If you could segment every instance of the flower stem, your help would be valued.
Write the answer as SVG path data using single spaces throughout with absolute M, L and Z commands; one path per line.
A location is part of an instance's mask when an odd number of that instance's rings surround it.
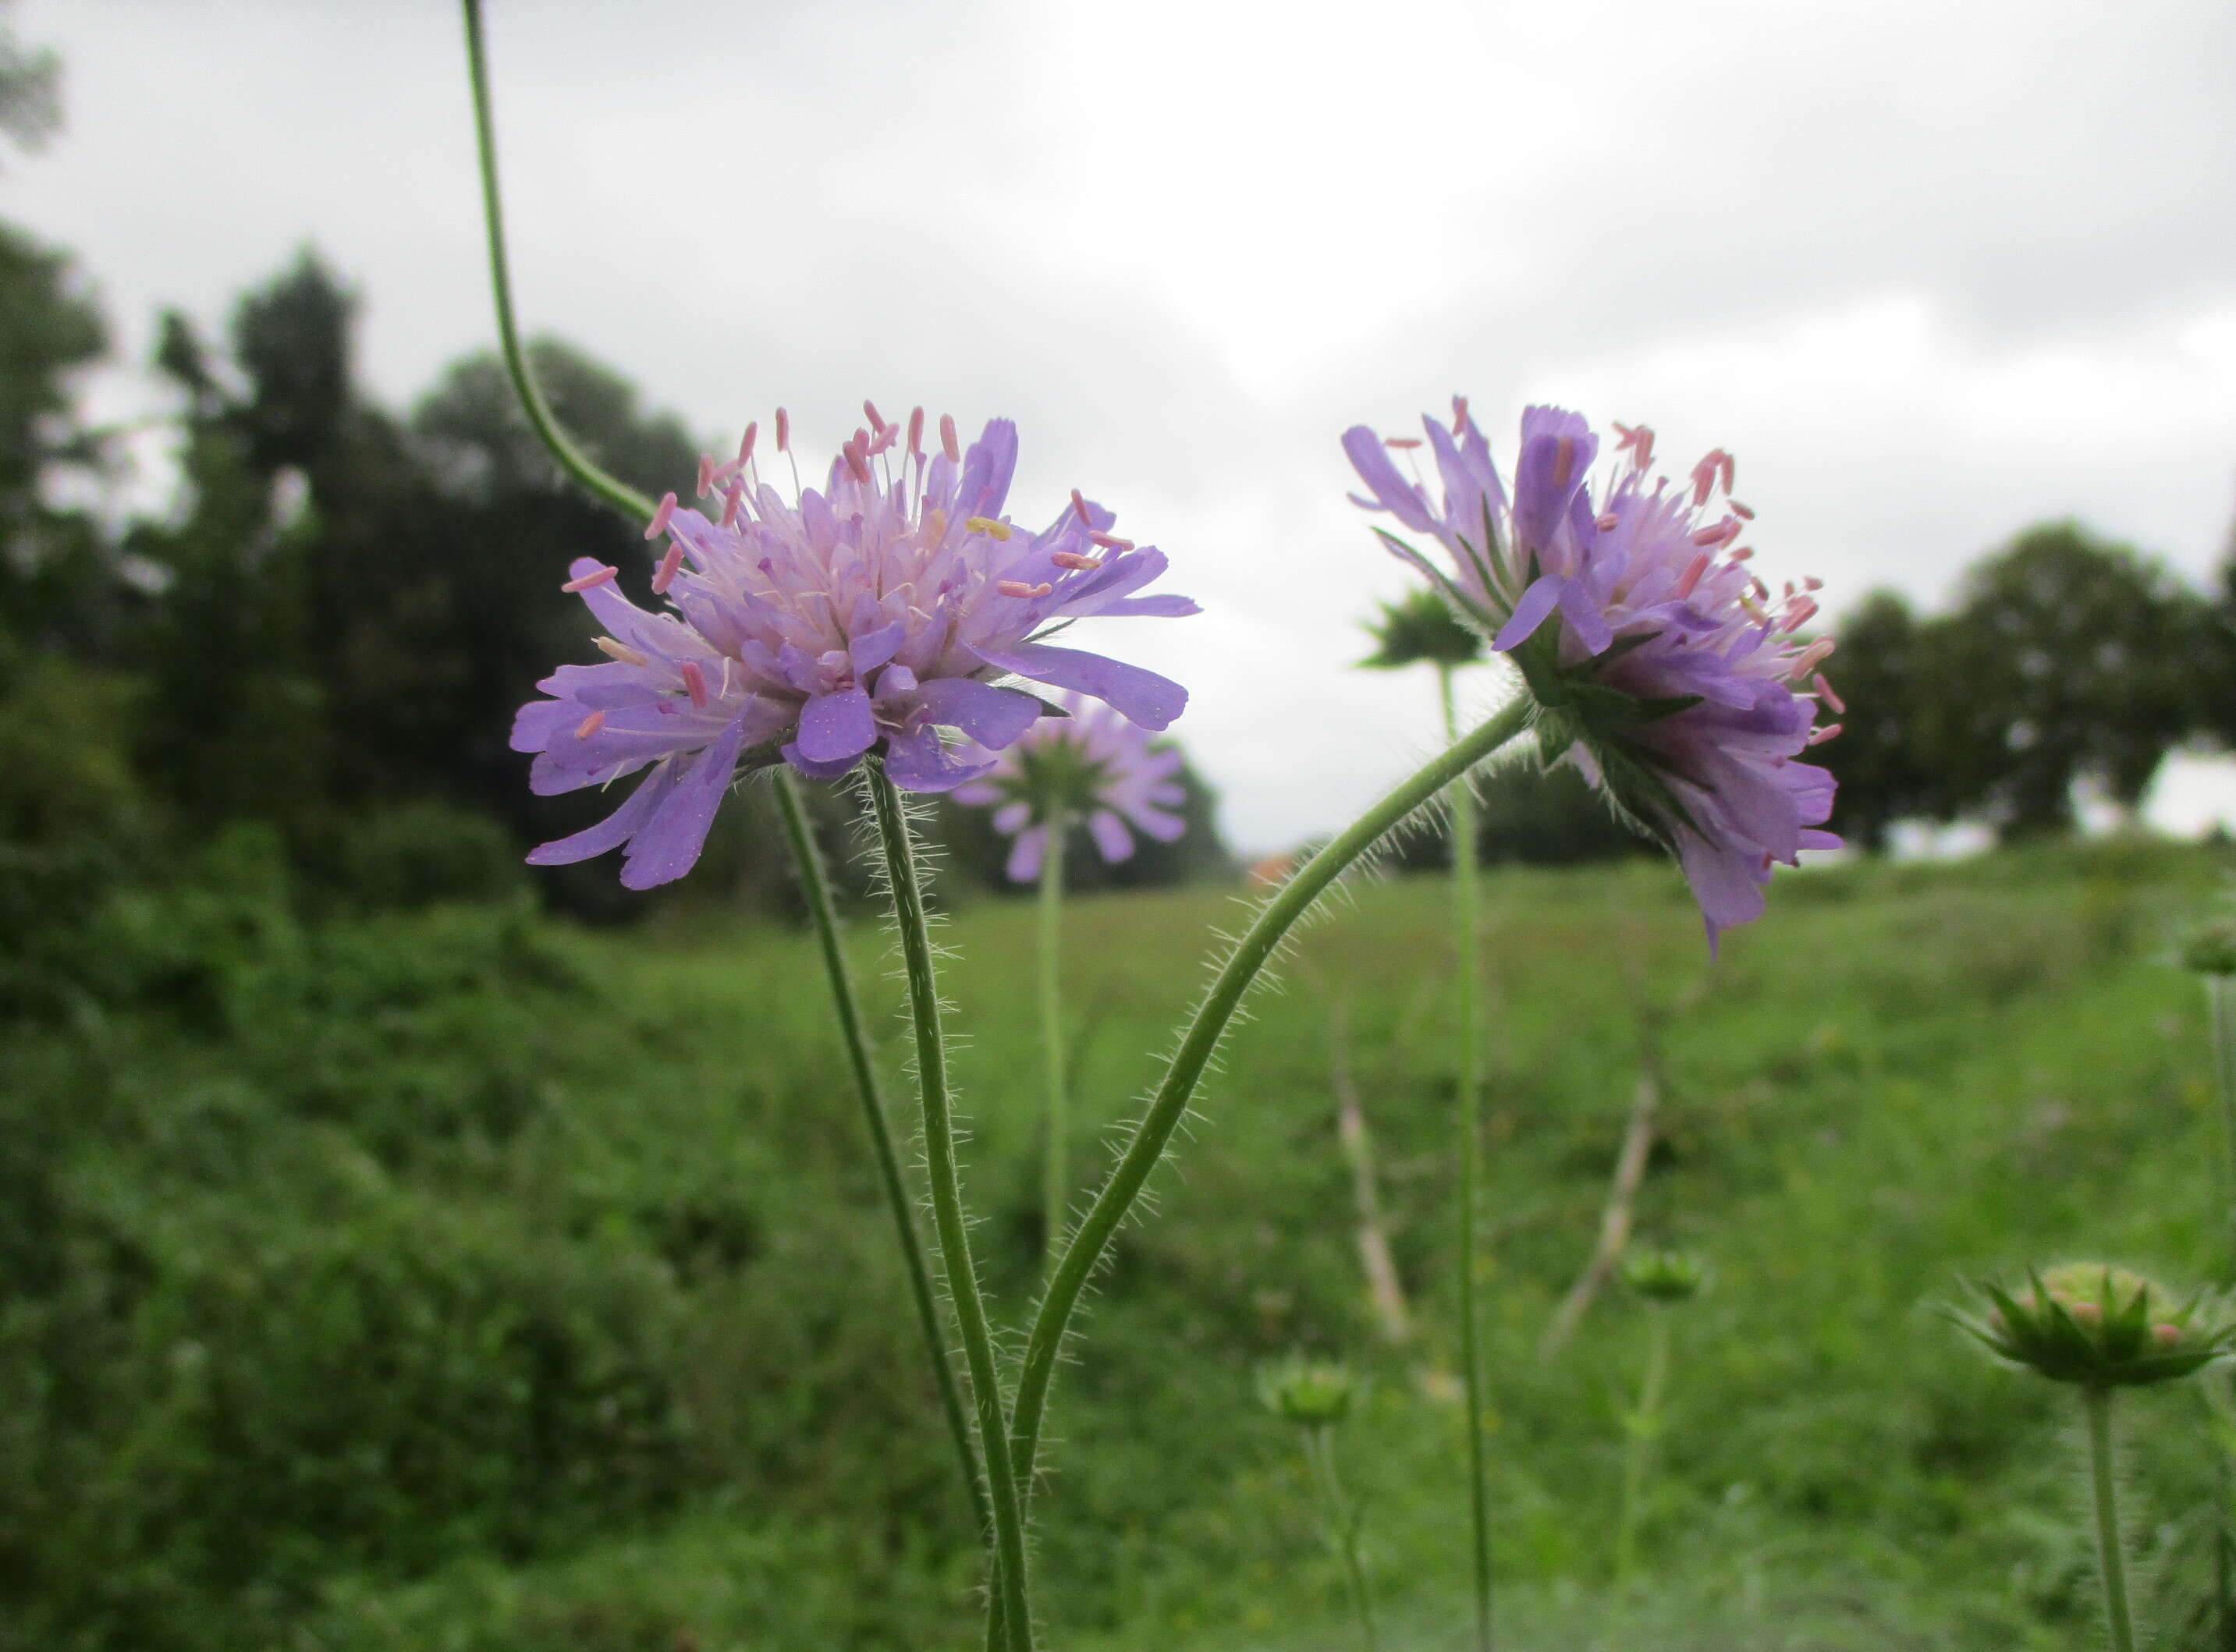
M 1127 1218 L 1194 1097 L 1199 1081 L 1236 1009 L 1286 933 L 1338 877 L 1409 816 L 1433 799 L 1441 789 L 1503 746 L 1529 725 L 1533 707 L 1525 696 L 1518 698 L 1392 790 L 1302 865 L 1266 901 L 1220 967 L 1189 1022 L 1161 1084 L 1113 1168 L 1069 1241 L 1044 1292 L 1029 1332 L 1012 1413 L 1009 1456 L 1020 1478 L 1029 1476 L 1035 1461 L 1049 1386 L 1079 1299 L 1114 1235 Z
M 1061 809 L 1051 810 L 1039 879 L 1039 1006 L 1044 1054 L 1046 1089 L 1044 1191 L 1046 1268 L 1053 1270 L 1061 1250 L 1069 1196 L 1066 1150 L 1068 1126 L 1067 1080 L 1061 1000 L 1060 947 L 1067 820 Z
M 844 954 L 832 891 L 793 775 L 786 766 L 775 770 L 774 791 L 817 936 L 849 1066 L 871 1141 L 881 1181 L 904 1258 L 916 1310 L 962 1473 L 982 1537 L 991 1533 L 990 1511 L 981 1479 L 982 1471 L 950 1359 L 911 1202 L 896 1151 L 862 1017 Z
M 2111 1438 L 2109 1389 L 2087 1385 L 2081 1389 L 2089 1439 L 2097 1551 L 2112 1652 L 2134 1652 L 2135 1642 L 2128 1601 L 2121 1529 L 2116 1504 Z
M 1628 1419 L 1624 1482 L 1615 1553 L 1615 1579 L 1619 1590 L 1628 1582 L 1634 1566 L 1636 1531 L 1642 1514 L 1644 1493 L 1661 1423 L 1661 1409 L 1668 1363 L 1670 1335 L 1666 1312 L 1659 1306 L 1648 1302 L 1648 1354 L 1636 1408 Z
M 2224 1262 L 2225 1277 L 2236 1279 L 2236 978 L 2212 974 L 2205 977 L 2210 1016 L 2216 1083 L 2223 1126 L 2223 1197 L 2229 1250 Z
M 878 828 L 905 968 L 915 1040 L 926 1158 L 937 1243 L 967 1366 L 978 1429 L 985 1459 L 994 1542 L 989 1557 L 994 1588 L 989 1609 L 1003 1622 L 1009 1652 L 1030 1652 L 1032 1642 L 1020 1491 L 1012 1463 L 988 1317 L 969 1243 L 969 1226 L 962 1202 L 937 982 L 911 832 L 898 792 L 878 759 L 865 764 L 868 790 Z
M 1378 1652 L 1378 1638 L 1371 1593 L 1358 1541 L 1360 1518 L 1344 1493 L 1338 1469 L 1332 1427 L 1322 1426 L 1312 1427 L 1305 1435 L 1305 1454 L 1323 1507 L 1325 1537 L 1344 1564 L 1354 1608 L 1360 1622 L 1365 1652 Z
M 1493 1644 L 1492 1584 L 1488 1479 L 1483 1433 L 1484 1402 L 1475 1288 L 1479 1242 L 1477 1203 L 1481 1147 L 1478 999 L 1480 934 L 1476 800 L 1470 777 L 1464 771 L 1449 786 L 1457 932 L 1458 1143 L 1459 1198 L 1457 1256 L 1462 1383 L 1465 1406 L 1476 1652 L 1491 1652 Z M 1458 730 L 1451 665 L 1439 664 L 1438 677 L 1447 741 L 1457 742 Z
M 468 62 L 472 94 L 492 292 L 503 358 L 521 404 L 538 437 L 562 469 L 588 490 L 623 512 L 640 520 L 649 520 L 655 508 L 646 498 L 589 461 L 561 430 L 530 374 L 517 334 L 512 300 L 496 159 L 494 134 L 480 0 L 463 0 Z

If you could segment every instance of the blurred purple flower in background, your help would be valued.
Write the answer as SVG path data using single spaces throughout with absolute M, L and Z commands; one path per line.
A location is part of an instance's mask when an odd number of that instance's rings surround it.
M 1105 862 L 1123 862 L 1135 852 L 1131 828 L 1161 842 L 1174 842 L 1186 831 L 1186 822 L 1163 810 L 1184 803 L 1187 793 L 1175 779 L 1184 760 L 1177 749 L 1151 750 L 1149 731 L 1106 705 L 1096 705 L 1073 692 L 1061 701 L 1069 718 L 1044 718 L 992 760 L 987 773 L 956 789 L 957 802 L 995 808 L 994 827 L 1015 838 L 1005 870 L 1012 882 L 1029 882 L 1039 875 L 1052 824 L 1084 821 Z
M 1423 419 L 1444 495 L 1440 504 L 1391 457 L 1423 447 L 1419 438 L 1382 439 L 1363 426 L 1346 431 L 1343 445 L 1373 498 L 1353 501 L 1444 542 L 1452 566 L 1449 574 L 1396 534 L 1376 529 L 1393 552 L 1421 571 L 1517 665 L 1539 706 L 1538 735 L 1546 757 L 1571 759 L 1626 816 L 1678 855 L 1711 937 L 1759 916 L 1772 862 L 1795 863 L 1799 849 L 1838 848 L 1840 839 L 1818 828 L 1830 817 L 1835 783 L 1824 769 L 1793 759 L 1839 729 L 1816 725 L 1818 700 L 1842 709 L 1817 666 L 1834 646 L 1829 638 L 1804 645 L 1795 634 L 1817 612 L 1813 578 L 1775 598 L 1746 566 L 1753 551 L 1738 544 L 1754 513 L 1729 497 L 1734 464 L 1720 449 L 1702 459 L 1683 488 L 1652 475 L 1653 431 L 1616 425 L 1618 462 L 1595 499 L 1589 475 L 1601 442 L 1581 416 L 1549 407 L 1526 409 L 1510 496 L 1463 398 L 1449 427 Z
M 621 882 L 642 889 L 681 877 L 697 860 L 720 798 L 736 772 L 785 761 L 812 778 L 837 777 L 874 752 L 901 789 L 946 791 L 983 773 L 1044 714 L 1041 698 L 994 680 L 1009 675 L 1095 697 L 1148 729 L 1165 729 L 1186 706 L 1186 690 L 1148 670 L 1044 640 L 1073 620 L 1095 616 L 1194 614 L 1197 605 L 1183 596 L 1134 594 L 1166 570 L 1166 555 L 1112 535 L 1113 515 L 1075 492 L 1056 521 L 1036 534 L 1015 529 L 1003 513 L 1018 450 L 1015 425 L 997 418 L 964 453 L 946 416 L 928 454 L 921 409 L 902 428 L 864 403 L 868 419 L 833 461 L 825 490 L 798 489 L 790 502 L 760 479 L 750 428 L 735 461 L 701 463 L 699 495 L 722 501 L 717 519 L 664 499 L 646 537 L 669 541 L 651 581 L 670 611 L 648 613 L 619 593 L 613 567 L 579 559 L 568 582 L 606 627 L 601 665 L 560 666 L 515 719 L 512 749 L 536 754 L 529 782 L 539 795 L 603 784 L 650 765 L 653 771 L 612 816 L 531 853 L 531 864 L 568 864 L 628 844 Z M 970 761 L 950 749 L 938 730 L 956 729 L 983 750 Z M 788 418 L 779 410 L 776 448 L 790 453 Z

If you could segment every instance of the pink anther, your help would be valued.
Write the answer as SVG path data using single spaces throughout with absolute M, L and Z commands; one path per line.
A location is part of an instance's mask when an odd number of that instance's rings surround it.
M 1812 677 L 1812 685 L 1820 698 L 1838 714 L 1845 714 L 1848 708 L 1825 676 L 1820 672 Z
M 568 580 L 560 587 L 563 593 L 576 593 L 611 582 L 617 576 L 617 567 L 605 565 L 591 574 Z
M 677 507 L 677 495 L 671 491 L 664 495 L 643 536 L 648 541 L 656 539 L 665 533 Z
M 1813 672 L 1815 667 L 1835 651 L 1836 640 L 1827 636 L 1816 640 L 1797 656 L 1787 669 L 1787 675 L 1796 681 Z
M 1713 547 L 1726 543 L 1737 537 L 1741 530 L 1739 525 L 1733 520 L 1726 519 L 1720 522 L 1696 531 L 1691 536 L 1692 542 L 1697 546 Z
M 1680 600 L 1690 596 L 1712 563 L 1713 558 L 1709 553 L 1703 552 L 1696 555 L 1679 580 L 1674 595 Z
M 736 463 L 741 471 L 751 462 L 758 434 L 758 423 L 750 421 L 743 435 L 738 452 Z
M 1070 493 L 1072 505 L 1079 521 L 1083 524 L 1091 525 L 1088 507 L 1079 488 L 1074 487 Z
M 1725 456 L 1720 449 L 1716 449 L 1703 457 L 1695 466 L 1691 473 L 1693 493 L 1693 502 L 1696 508 L 1704 505 L 1715 484 Z
M 789 446 L 789 422 L 787 410 L 780 406 L 775 412 L 776 444 L 779 452 L 787 452 Z
M 1736 515 L 1744 521 L 1753 521 L 1756 516 L 1756 512 L 1746 505 L 1734 500 L 1727 500 L 1727 508 Z
M 907 431 L 907 450 L 912 456 L 922 453 L 922 437 L 924 423 L 924 410 L 920 405 L 911 410 Z
M 1566 489 L 1574 476 L 1576 442 L 1574 436 L 1563 435 L 1556 439 L 1555 469 L 1551 485 L 1556 489 Z
M 1753 558 L 1755 554 L 1754 548 L 1751 547 L 1739 547 L 1730 553 L 1726 560 L 1734 563 L 1742 563 Z
M 1004 580 L 996 581 L 995 589 L 1002 595 L 1016 599 L 1026 599 L 1049 590 L 1052 587 L 1042 586 L 1036 591 L 1034 586 L 1019 580 Z
M 1132 551 L 1134 547 L 1134 541 L 1103 532 L 1091 532 L 1088 537 L 1092 543 L 1102 547 L 1124 552 Z
M 1621 523 L 1621 518 L 1617 514 L 1610 512 L 1603 515 L 1596 519 L 1595 525 L 1601 533 L 1613 532 Z
M 1384 445 L 1389 449 L 1401 450 L 1417 449 L 1423 445 L 1422 438 L 1404 437 L 1384 437 Z
M 731 488 L 724 494 L 724 508 L 720 520 L 720 526 L 726 528 L 733 527 L 744 497 L 744 487 L 740 484 Z
M 1812 732 L 1805 744 L 1812 747 L 1825 743 L 1838 736 L 1843 731 L 1843 724 L 1836 722 L 1816 728 Z
M 598 732 L 608 720 L 605 710 L 593 711 L 580 722 L 574 731 L 577 740 L 586 740 Z
M 1814 592 L 1823 587 L 1823 580 L 1816 575 L 1805 576 L 1801 582 L 1801 587 L 1805 591 Z
M 1098 569 L 1103 565 L 1100 560 L 1076 553 L 1066 551 L 1051 552 L 1050 560 L 1057 567 L 1071 570 L 1089 571 Z
M 866 398 L 863 403 L 863 409 L 873 431 L 881 431 L 885 427 L 885 423 L 872 402 Z
M 680 671 L 685 685 L 694 708 L 703 710 L 708 703 L 708 692 L 703 672 L 699 663 L 694 660 L 685 660 L 681 664 Z
M 1456 395 L 1453 398 L 1453 428 L 1456 432 L 1463 429 L 1469 423 L 1469 400 L 1466 397 Z
M 712 482 L 714 462 L 710 456 L 702 454 L 699 460 L 694 496 L 704 499 L 713 491 Z
M 681 568 L 683 552 L 681 543 L 671 542 L 652 579 L 651 588 L 655 594 L 665 594 Z
M 1643 427 L 1628 426 L 1619 421 L 1611 421 L 1612 427 L 1618 435 L 1617 451 L 1628 450 L 1636 442 Z
M 858 482 L 866 485 L 871 482 L 871 477 L 863 439 L 865 433 L 858 432 L 856 437 L 846 443 L 841 449 L 849 470 Z
M 951 415 L 942 414 L 939 425 L 943 453 L 950 463 L 959 462 L 961 455 L 955 423 Z
M 1785 623 L 1787 631 L 1798 630 L 1818 612 L 1818 604 L 1812 600 L 1805 598 L 1787 608 Z

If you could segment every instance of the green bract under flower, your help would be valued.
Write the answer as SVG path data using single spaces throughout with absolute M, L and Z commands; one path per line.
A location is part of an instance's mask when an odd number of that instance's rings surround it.
M 2134 1272 L 2099 1263 L 2074 1263 L 2029 1275 L 2029 1288 L 2013 1294 L 1990 1283 L 1981 1287 L 1992 1308 L 1982 1317 L 1951 1314 L 1958 1325 L 2000 1357 L 2055 1380 L 2099 1388 L 2148 1385 L 2188 1376 L 2236 1347 L 2236 1326 L 2220 1321 L 2217 1301 L 2200 1292 L 2179 1304 L 2166 1288 Z
M 2221 915 L 2202 922 L 2184 937 L 2178 957 L 2182 967 L 2207 976 L 2236 976 L 2236 915 Z
M 1650 1302 L 1667 1303 L 1687 1301 L 1703 1292 L 1710 1277 L 1706 1264 L 1690 1253 L 1670 1250 L 1634 1250 L 1625 1255 L 1621 1269 L 1624 1282 L 1632 1291 Z
M 1456 618 L 1450 605 L 1432 589 L 1416 589 L 1396 603 L 1380 603 L 1380 616 L 1365 627 L 1378 645 L 1375 653 L 1358 663 L 1365 668 L 1392 670 L 1423 662 L 1449 668 L 1480 662 L 1484 658 L 1483 637 Z
M 1346 1367 L 1338 1362 L 1309 1360 L 1295 1357 L 1260 1367 L 1257 1379 L 1259 1398 L 1270 1411 L 1303 1427 L 1325 1427 L 1338 1424 L 1346 1419 L 1360 1386 Z

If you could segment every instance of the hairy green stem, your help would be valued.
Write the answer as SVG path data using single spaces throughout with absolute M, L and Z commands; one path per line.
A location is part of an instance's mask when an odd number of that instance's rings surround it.
M 1012 1464 L 989 1320 L 970 1247 L 969 1225 L 962 1201 L 938 987 L 911 826 L 896 789 L 877 758 L 865 763 L 867 787 L 877 824 L 905 969 L 915 1041 L 924 1144 L 937 1236 L 945 1279 L 963 1346 L 986 1466 L 994 1543 L 988 1558 L 993 1579 L 989 1615 L 999 1614 L 1010 1652 L 1030 1652 L 1032 1641 L 1021 1498 Z
M 2216 1086 L 2223 1127 L 2223 1153 L 2220 1192 L 2228 1245 L 2223 1262 L 2223 1281 L 2236 1281 L 2236 978 L 2210 973 L 2203 977 L 2207 1000 Z M 2225 1652 L 2236 1652 L 2236 1533 L 2231 1531 L 2232 1483 L 2236 1483 L 2226 1449 L 2216 1452 L 2215 1590 L 2219 1643 Z M 2206 1372 L 2202 1387 L 2209 1419 L 2219 1423 L 2236 1410 L 2236 1389 L 2224 1371 Z
M 1484 1406 L 1476 1288 L 1479 1241 L 1477 1202 L 1481 1148 L 1478 1009 L 1480 932 L 1476 799 L 1470 777 L 1463 773 L 1449 787 L 1457 933 L 1458 1144 L 1459 1198 L 1457 1255 L 1462 1377 L 1466 1429 L 1476 1652 L 1491 1652 L 1493 1642 L 1492 1588 L 1489 1493 L 1483 1424 Z M 1438 676 L 1447 742 L 1457 742 L 1458 727 L 1451 665 L 1439 664 Z
M 965 1484 L 981 1530 L 991 1530 L 981 1471 L 948 1356 L 913 1212 L 892 1143 L 861 1015 L 841 947 L 830 885 L 813 842 L 792 773 L 780 768 L 774 781 L 778 802 L 821 948 L 836 1014 L 906 1264 L 919 1319 Z M 517 337 L 496 163 L 494 132 L 479 0 L 464 0 L 467 52 L 475 114 L 491 285 L 503 357 L 515 392 L 536 435 L 558 464 L 583 487 L 636 519 L 648 521 L 655 511 L 651 502 L 602 470 L 579 451 L 559 428 L 530 373 Z
M 2223 1126 L 2223 1162 L 2221 1193 L 2229 1250 L 2224 1261 L 2225 1278 L 2236 1279 L 2236 978 L 2210 974 L 2204 977 L 2208 1002 L 2215 1077 Z
M 1642 1515 L 1644 1494 L 1661 1423 L 1661 1411 L 1669 1360 L 1670 1335 L 1667 1314 L 1660 1305 L 1647 1304 L 1649 1328 L 1647 1357 L 1636 1408 L 1628 1419 L 1623 1492 L 1618 1526 L 1615 1576 L 1619 1588 L 1628 1582 L 1634 1566 L 1636 1531 Z
M 1039 948 L 1038 999 L 1045 1063 L 1046 1107 L 1045 1117 L 1044 1207 L 1046 1268 L 1053 1269 L 1062 1248 L 1069 1196 L 1066 1150 L 1068 1127 L 1067 1074 L 1061 1003 L 1060 948 L 1067 821 L 1063 810 L 1056 809 L 1046 823 L 1047 836 L 1038 886 Z
M 1032 1473 L 1049 1387 L 1071 1319 L 1104 1250 L 1133 1208 L 1191 1101 L 1200 1078 L 1236 1009 L 1286 933 L 1336 879 L 1391 829 L 1528 727 L 1532 708 L 1527 698 L 1518 698 L 1386 794 L 1351 825 L 1312 856 L 1268 899 L 1215 976 L 1188 1025 L 1163 1080 L 1107 1178 L 1070 1237 L 1045 1291 L 1029 1332 L 1012 1413 L 1010 1456 L 1023 1483 Z
M 1365 1652 L 1378 1652 L 1378 1638 L 1371 1593 L 1358 1541 L 1360 1518 L 1344 1493 L 1335 1456 L 1332 1428 L 1316 1425 L 1305 1435 L 1305 1455 L 1323 1505 L 1323 1523 L 1326 1540 L 1343 1562 L 1356 1613 L 1359 1618 Z
M 912 1204 L 897 1155 L 862 1017 L 840 940 L 838 922 L 830 886 L 793 775 L 786 767 L 775 770 L 774 790 L 819 943 L 852 1075 L 870 1135 L 881 1182 L 902 1251 L 921 1331 L 932 1364 L 938 1393 L 981 1535 L 991 1533 L 990 1512 L 982 1480 L 982 1470 L 950 1359 Z
M 517 333 L 512 300 L 496 158 L 495 141 L 480 0 L 463 0 L 468 61 L 474 108 L 484 219 L 493 296 L 502 355 L 517 397 L 537 436 L 562 468 L 584 488 L 624 513 L 643 521 L 651 518 L 654 508 L 651 502 L 592 462 L 561 430 L 529 370 Z
M 2127 1595 L 2124 1553 L 2116 1503 L 2110 1420 L 2110 1390 L 2088 1385 L 2081 1388 L 2089 1442 L 2097 1555 L 2112 1652 L 2134 1652 L 2135 1641 Z

